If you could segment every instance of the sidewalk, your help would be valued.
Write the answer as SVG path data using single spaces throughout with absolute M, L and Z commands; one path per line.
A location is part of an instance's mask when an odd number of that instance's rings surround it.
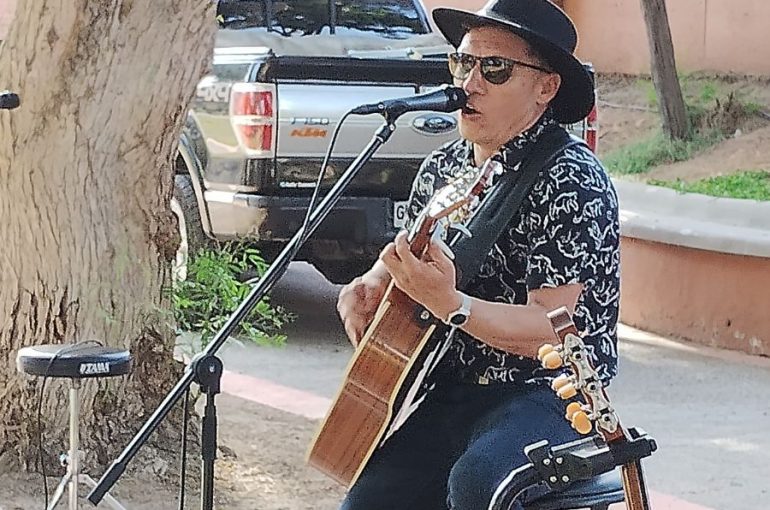
M 657 440 L 660 450 L 643 464 L 655 510 L 762 510 L 770 508 L 770 473 L 764 452 L 770 451 L 770 398 L 770 360 L 676 342 L 623 326 L 621 330 L 621 373 L 608 391 L 625 425 L 641 427 Z M 315 420 L 323 417 L 334 396 L 352 350 L 343 343 L 291 341 L 284 350 L 234 344 L 227 346 L 222 354 L 228 371 L 223 381 L 223 391 L 241 398 Z

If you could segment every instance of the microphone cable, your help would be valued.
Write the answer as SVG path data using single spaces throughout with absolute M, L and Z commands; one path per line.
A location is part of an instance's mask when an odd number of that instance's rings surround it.
M 311 216 L 315 209 L 318 201 L 324 176 L 341 128 L 344 122 L 353 112 L 352 108 L 342 116 L 334 130 L 330 143 L 321 166 L 307 210 L 302 224 L 298 231 L 299 235 L 299 241 L 293 248 L 289 260 L 293 260 L 302 246 L 308 239 L 307 231 L 310 221 Z

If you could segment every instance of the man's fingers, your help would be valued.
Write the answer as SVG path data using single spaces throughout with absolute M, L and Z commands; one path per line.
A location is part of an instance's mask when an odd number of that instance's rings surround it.
M 427 254 L 430 260 L 434 262 L 437 267 L 443 272 L 444 272 L 454 266 L 454 263 L 446 254 L 438 243 L 439 242 L 432 241 L 429 245 Z
M 417 260 L 413 253 L 411 252 L 407 238 L 406 233 L 402 232 L 397 235 L 394 241 L 395 250 L 396 254 L 402 262 L 409 265 L 413 265 Z
M 399 272 L 401 261 L 396 251 L 395 243 L 390 243 L 381 251 L 379 258 L 380 259 L 391 276 L 395 277 L 401 273 Z
M 360 339 L 358 335 L 352 327 L 346 326 L 345 329 L 349 340 L 354 347 L 357 347 L 359 343 Z

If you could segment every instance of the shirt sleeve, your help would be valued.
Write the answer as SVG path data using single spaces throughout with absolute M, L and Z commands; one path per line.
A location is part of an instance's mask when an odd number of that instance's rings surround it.
M 606 276 L 615 275 L 618 266 L 617 201 L 611 182 L 597 161 L 594 165 L 591 159 L 579 161 L 560 158 L 544 179 L 534 186 L 529 198 L 530 209 L 527 219 L 527 239 L 528 249 L 526 282 L 529 290 L 581 283 L 588 289 Z

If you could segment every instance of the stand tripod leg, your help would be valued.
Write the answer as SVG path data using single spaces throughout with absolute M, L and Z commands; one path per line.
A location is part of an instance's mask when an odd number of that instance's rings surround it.
M 57 487 L 51 500 L 46 510 L 53 510 L 57 505 L 61 499 L 66 489 L 69 485 L 71 474 L 68 469 L 68 471 L 65 475 L 61 480 Z

